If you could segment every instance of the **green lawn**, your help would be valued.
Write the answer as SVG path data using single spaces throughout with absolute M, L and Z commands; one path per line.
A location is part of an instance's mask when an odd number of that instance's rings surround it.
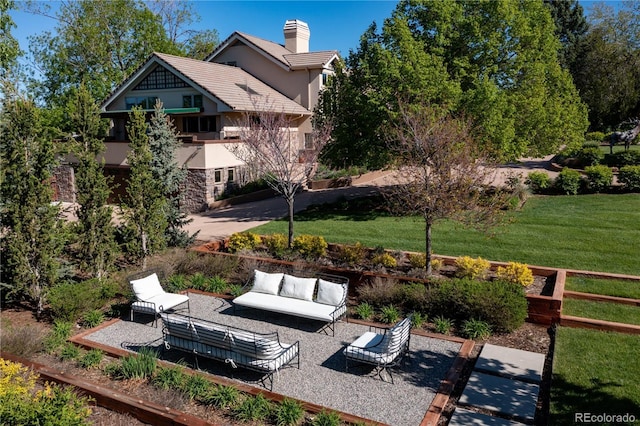
M 449 221 L 441 221 L 435 225 L 432 234 L 435 254 L 458 256 L 465 255 L 499 261 L 517 261 L 535 265 L 640 275 L 640 194 L 619 195 L 541 196 L 531 197 L 521 211 L 510 213 L 509 223 L 493 229 L 493 235 L 489 236 L 477 231 L 467 229 Z M 354 243 L 358 241 L 367 246 L 373 247 L 381 245 L 388 249 L 424 251 L 424 223 L 417 218 L 396 218 L 381 212 L 364 211 L 350 212 L 337 209 L 319 210 L 296 215 L 295 234 L 311 234 L 324 236 L 327 241 L 338 243 Z M 279 220 L 251 230 L 263 234 L 278 232 L 286 234 L 287 220 Z
M 640 336 L 590 330 L 559 327 L 557 331 L 553 364 L 553 373 L 551 395 L 551 425 L 574 425 L 575 413 L 610 414 L 631 414 L 635 416 L 636 424 L 640 423 Z
M 608 302 L 581 300 L 578 299 L 564 298 L 562 313 L 567 315 L 630 324 L 640 325 L 640 307 L 632 305 L 627 305 Z
M 592 277 L 570 276 L 566 278 L 565 289 L 567 290 L 625 298 L 640 299 L 640 282 L 636 282 L 624 280 L 592 278 Z
M 615 153 L 620 152 L 625 150 L 624 144 L 616 144 L 618 145 L 614 145 L 613 153 L 614 152 Z M 606 154 L 610 153 L 610 149 L 609 145 L 600 145 L 599 147 L 601 151 L 605 153 Z M 629 151 L 640 151 L 640 144 L 633 144 L 635 145 L 630 145 Z

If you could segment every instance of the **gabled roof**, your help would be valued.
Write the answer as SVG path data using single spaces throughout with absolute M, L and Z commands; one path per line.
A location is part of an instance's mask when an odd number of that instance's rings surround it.
M 290 114 L 311 115 L 310 111 L 240 68 L 155 52 L 149 60 L 122 84 L 104 101 L 101 107 L 102 111 L 106 111 L 109 104 L 122 94 L 148 70 L 155 64 L 162 66 L 184 79 L 189 84 L 201 90 L 227 106 L 230 110 L 235 111 L 273 110 Z
M 311 68 L 324 68 L 338 57 L 338 51 L 334 50 L 303 53 L 293 53 L 280 44 L 267 40 L 244 33 L 236 31 L 219 45 L 210 56 L 205 59 L 205 61 L 212 61 L 222 52 L 228 47 L 232 46 L 238 42 L 243 43 L 287 70 Z

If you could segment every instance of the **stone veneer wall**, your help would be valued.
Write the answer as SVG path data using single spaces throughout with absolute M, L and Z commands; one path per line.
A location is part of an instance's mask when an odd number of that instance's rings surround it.
M 214 201 L 214 191 L 215 185 L 214 169 L 189 169 L 187 175 L 183 188 L 184 197 L 183 201 L 185 209 L 189 212 L 197 212 L 207 210 L 210 203 Z
M 53 183 L 55 194 L 55 200 L 58 201 L 74 203 L 76 199 L 75 175 L 73 167 L 69 165 L 62 165 L 55 168 L 53 176 L 54 176 Z

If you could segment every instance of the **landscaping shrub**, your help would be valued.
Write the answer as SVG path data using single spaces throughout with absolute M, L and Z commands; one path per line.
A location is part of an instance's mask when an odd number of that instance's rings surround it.
M 631 165 L 640 165 L 640 151 L 636 150 L 631 151 L 620 151 L 613 154 L 609 154 L 605 155 L 604 161 L 608 166 L 613 167 L 621 167 Z
M 260 236 L 254 233 L 248 232 L 242 232 L 240 233 L 235 233 L 230 236 L 229 241 L 228 248 L 231 253 L 238 253 L 236 252 L 255 250 L 258 245 L 261 244 L 261 240 Z
M 198 400 L 209 404 L 211 395 L 218 395 L 217 388 L 213 387 L 213 384 L 199 374 L 187 375 L 187 379 L 183 381 L 181 390 L 192 400 Z M 234 387 L 232 389 L 239 393 Z M 220 387 L 226 387 L 225 385 Z
M 411 267 L 415 268 L 419 268 L 423 269 L 426 268 L 426 255 L 423 253 L 411 253 L 413 254 L 409 254 L 408 259 L 411 266 Z
M 568 168 L 564 168 L 558 175 L 555 180 L 554 185 L 560 192 L 569 195 L 575 195 L 579 193 L 582 178 L 580 173 L 573 169 Z
M 499 280 L 491 281 L 480 281 L 468 279 L 460 279 L 444 280 L 430 289 L 430 296 L 428 310 L 429 316 L 433 318 L 439 316 L 449 316 L 460 323 L 473 318 L 489 323 L 493 331 L 500 333 L 513 331 L 522 325 L 527 316 L 527 303 L 525 291 L 522 285 Z
M 626 190 L 634 192 L 636 191 L 640 191 L 640 166 L 623 166 L 619 171 L 618 177 L 618 181 L 624 186 Z
M 443 267 L 444 265 L 444 261 L 441 259 L 439 259 L 435 258 L 437 259 L 432 259 L 431 262 L 432 271 L 436 272 L 440 271 Z
M 50 353 L 56 352 L 66 341 L 71 335 L 73 324 L 69 322 L 56 319 L 58 320 L 54 320 L 53 328 L 51 330 L 44 340 L 44 346 L 46 351 Z
M 281 403 L 277 405 L 274 411 L 276 423 L 277 426 L 289 426 L 298 424 L 304 416 L 304 409 L 300 403 L 290 398 L 285 397 Z
M 241 393 L 236 387 L 217 384 L 210 388 L 209 392 L 204 397 L 204 402 L 213 406 L 218 409 L 235 408 L 239 401 Z M 207 388 L 209 388 L 209 382 L 200 376 L 192 376 L 192 380 L 196 377 L 207 382 Z M 198 397 L 196 396 L 192 397 L 193 398 Z
M 174 273 L 178 274 L 191 275 L 196 272 L 200 272 L 207 276 L 219 275 L 223 277 L 228 278 L 232 275 L 241 261 L 237 257 L 229 256 L 212 256 L 208 254 L 190 251 L 177 262 Z
M 229 283 L 221 276 L 216 275 L 209 278 L 206 282 L 205 287 L 205 291 L 213 293 L 217 293 L 221 294 L 226 292 L 229 287 Z
M 402 296 L 402 289 L 400 285 L 398 285 L 397 281 L 380 277 L 375 277 L 366 284 L 359 286 L 357 290 L 359 296 L 359 300 L 366 302 L 376 307 L 380 307 L 395 303 L 401 300 Z
M 379 265 L 383 266 L 387 268 L 394 268 L 397 266 L 397 262 L 395 258 L 391 255 L 387 253 L 383 253 L 377 255 L 372 258 L 372 264 L 375 265 Z
M 165 286 L 167 292 L 175 293 L 179 293 L 181 291 L 188 289 L 190 284 L 185 275 L 183 274 L 176 274 L 169 277 Z
M 2 350 L 18 356 L 32 355 L 44 350 L 45 333 L 38 328 L 29 326 L 11 327 L 3 323 L 0 329 L 0 346 Z
M 334 411 L 328 411 L 324 409 L 314 417 L 311 423 L 312 426 L 340 426 L 341 422 L 340 416 Z
M 364 320 L 368 320 L 372 318 L 374 314 L 374 307 L 368 303 L 367 302 L 363 302 L 358 305 L 357 305 L 355 309 L 356 314 L 360 318 Z
M 596 192 L 601 192 L 605 190 L 611 186 L 613 179 L 613 172 L 608 166 L 602 165 L 586 166 L 585 171 L 587 176 L 588 188 Z
M 175 366 L 177 367 L 158 367 L 152 378 L 152 384 L 158 388 L 167 390 L 172 389 L 181 389 L 186 378 L 186 375 L 182 367 Z
M 189 283 L 190 288 L 197 290 L 205 290 L 207 279 L 203 273 L 201 272 L 195 272 L 189 279 Z
M 104 352 L 98 349 L 91 349 L 79 357 L 77 359 L 78 366 L 87 369 L 97 368 L 101 363 L 104 356 Z
M 308 235 L 303 234 L 294 238 L 292 245 L 293 250 L 301 254 L 305 258 L 318 258 L 326 255 L 326 251 L 328 244 L 322 236 Z
M 456 276 L 461 278 L 480 279 L 485 278 L 490 267 L 490 262 L 480 257 L 475 259 L 468 256 L 457 257 L 455 261 L 456 268 Z
M 525 184 L 530 188 L 531 192 L 538 194 L 544 192 L 552 187 L 552 181 L 548 174 L 544 172 L 540 171 L 533 171 L 535 172 L 530 172 L 525 180 Z
M 339 248 L 337 256 L 339 260 L 351 266 L 357 265 L 363 263 L 367 255 L 367 249 L 359 242 L 357 242 L 353 245 L 344 245 Z
M 105 318 L 103 313 L 99 310 L 91 310 L 93 311 L 86 312 L 83 316 L 82 325 L 86 328 L 93 328 L 99 325 L 103 322 Z
M 580 166 L 583 168 L 587 166 L 591 166 L 595 165 L 600 164 L 604 157 L 604 153 L 596 146 L 583 146 L 576 156 Z
M 229 294 L 234 297 L 237 297 L 243 294 L 243 288 L 241 285 L 237 284 L 233 284 L 229 286 Z
M 428 299 L 428 288 L 423 284 L 418 282 L 414 283 L 413 282 L 400 285 L 399 288 L 399 298 L 394 296 L 394 299 L 399 299 L 399 303 L 401 303 L 405 311 L 423 311 L 427 305 Z
M 71 342 L 66 342 L 63 346 L 60 352 L 59 356 L 61 360 L 66 361 L 76 359 L 80 356 L 80 348 Z
M 380 316 L 381 322 L 388 324 L 393 324 L 397 322 L 400 318 L 400 312 L 396 306 L 392 305 L 382 306 Z
M 507 266 L 499 266 L 496 271 L 496 275 L 498 279 L 509 282 L 521 285 L 526 287 L 534 283 L 534 279 L 533 274 L 530 268 L 525 264 L 514 262 L 509 262 Z
M 137 355 L 132 354 L 121 358 L 119 367 L 114 372 L 114 376 L 119 379 L 144 379 L 152 377 L 157 367 L 157 353 L 152 349 L 144 346 Z
M 590 132 L 586 133 L 585 138 L 588 141 L 597 141 L 599 146 L 600 142 L 604 141 L 606 137 L 605 133 L 596 131 L 597 132 Z
M 248 397 L 236 408 L 234 413 L 236 418 L 245 422 L 258 422 L 265 423 L 269 416 L 272 409 L 271 402 L 261 394 L 254 397 Z
M 427 322 L 427 317 L 423 314 L 420 312 L 415 311 L 410 314 L 411 326 L 413 328 L 415 328 L 420 329 L 425 322 Z
M 436 332 L 447 335 L 450 334 L 451 330 L 452 329 L 454 324 L 452 320 L 443 316 L 439 316 L 434 319 L 434 325 Z
M 75 322 L 81 318 L 85 312 L 102 308 L 105 303 L 109 300 L 110 290 L 115 284 L 107 280 L 103 281 L 96 279 L 91 279 L 81 282 L 66 282 L 53 286 L 48 294 L 48 301 L 54 318 Z
M 276 233 L 262 237 L 262 241 L 263 243 L 270 254 L 276 257 L 282 257 L 286 251 L 288 247 L 288 242 L 287 237 L 283 234 L 279 233 Z
M 88 420 L 91 413 L 90 399 L 86 397 L 80 397 L 69 388 L 64 388 L 54 384 L 46 383 L 43 390 L 37 390 L 36 385 L 39 376 L 26 367 L 18 363 L 0 359 L 0 420 L 2 424 L 11 425 L 87 425 L 91 424 Z
M 481 339 L 485 339 L 491 336 L 491 326 L 487 322 L 473 319 L 471 319 L 463 322 L 461 329 L 461 333 L 463 337 L 474 340 Z

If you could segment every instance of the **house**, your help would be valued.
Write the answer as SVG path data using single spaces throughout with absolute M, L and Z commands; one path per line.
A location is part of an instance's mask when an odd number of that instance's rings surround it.
M 333 64 L 338 58 L 338 51 L 325 51 L 309 52 L 310 31 L 307 24 L 299 20 L 288 20 L 284 26 L 284 45 L 236 31 L 220 44 L 209 57 L 202 61 L 155 52 L 144 64 L 105 99 L 101 106 L 102 116 L 111 119 L 110 135 L 106 142 L 105 171 L 114 177 L 121 193 L 124 189 L 128 170 L 126 158 L 128 150 L 126 126 L 130 109 L 138 105 L 150 113 L 157 98 L 162 102 L 166 113 L 171 117 L 184 143 L 178 153 L 178 163 L 187 167 L 188 173 L 185 191 L 185 207 L 192 212 L 207 208 L 228 186 L 236 184 L 244 165 L 229 150 L 231 144 L 242 143 L 236 126 L 243 114 L 261 108 L 259 100 L 268 100 L 271 109 L 286 112 L 296 127 L 290 129 L 294 145 L 303 150 L 312 130 L 311 117 L 320 93 L 333 71 Z M 58 181 L 68 181 L 70 177 L 58 176 Z

